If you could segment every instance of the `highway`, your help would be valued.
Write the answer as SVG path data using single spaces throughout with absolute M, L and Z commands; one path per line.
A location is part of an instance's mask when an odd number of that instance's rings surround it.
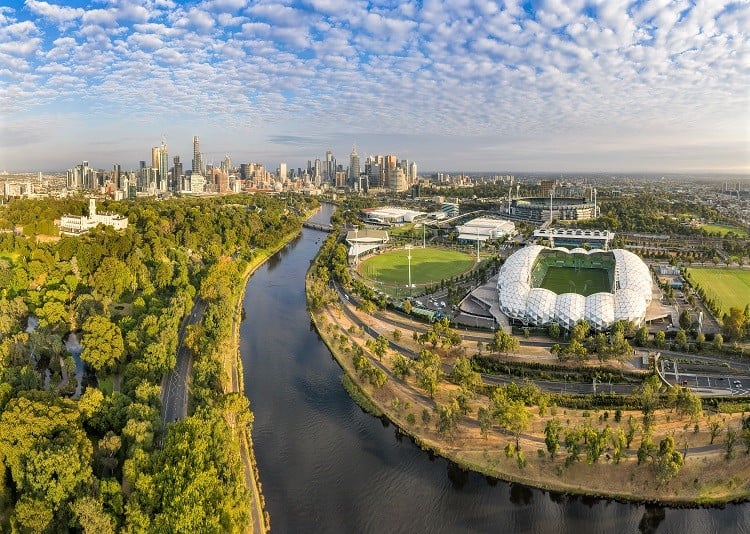
M 201 323 L 208 304 L 196 297 L 191 313 L 183 321 L 178 334 L 178 347 L 175 368 L 164 377 L 162 384 L 162 422 L 164 426 L 168 423 L 182 419 L 187 416 L 190 376 L 192 365 L 192 353 L 184 344 L 185 331 L 188 325 Z

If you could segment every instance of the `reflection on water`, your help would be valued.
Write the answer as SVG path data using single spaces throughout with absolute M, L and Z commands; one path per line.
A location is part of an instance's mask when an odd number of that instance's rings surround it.
M 732 504 L 723 509 L 678 509 L 630 504 L 542 491 L 469 472 L 416 446 L 384 421 L 364 413 L 347 395 L 339 380 L 342 372 L 310 324 L 305 306 L 304 274 L 321 243 L 322 232 L 304 229 L 301 238 L 285 249 L 273 266 L 261 267 L 249 282 L 244 303 L 247 318 L 241 325 L 241 351 L 245 375 L 245 385 L 255 416 L 253 436 L 262 485 L 273 532 L 532 532 L 567 532 L 578 534 L 585 532 L 743 532 L 750 523 L 749 506 Z

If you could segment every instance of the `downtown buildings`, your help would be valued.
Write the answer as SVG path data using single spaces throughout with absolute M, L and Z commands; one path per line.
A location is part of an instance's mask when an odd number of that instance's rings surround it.
M 250 162 L 234 165 L 228 154 L 217 164 L 201 150 L 200 136 L 193 136 L 190 169 L 186 169 L 179 154 L 171 156 L 165 137 L 158 145 L 152 147 L 150 160 L 141 160 L 136 170 L 124 171 L 120 164 L 113 164 L 112 170 L 94 169 L 86 160 L 66 172 L 66 185 L 68 190 L 87 190 L 109 195 L 116 199 L 131 198 L 142 195 L 161 196 L 172 194 L 215 194 L 259 190 L 277 191 L 300 190 L 313 193 L 331 189 L 367 192 L 371 190 L 398 192 L 407 191 L 417 180 L 417 164 L 392 154 L 367 156 L 363 165 L 355 146 L 349 155 L 347 165 L 338 162 L 332 150 L 327 150 L 324 157 L 308 161 L 306 167 L 293 168 L 281 161 L 273 172 L 260 163 Z

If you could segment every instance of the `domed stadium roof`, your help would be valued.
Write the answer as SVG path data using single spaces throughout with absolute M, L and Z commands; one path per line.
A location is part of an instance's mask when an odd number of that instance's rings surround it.
M 579 320 L 586 319 L 594 330 L 607 330 L 615 321 L 626 320 L 641 324 L 652 296 L 652 279 L 649 269 L 637 255 L 622 249 L 609 251 L 576 249 L 570 250 L 558 247 L 553 249 L 537 245 L 531 245 L 518 251 L 509 257 L 500 269 L 497 287 L 501 311 L 509 317 L 530 325 L 544 326 L 554 322 L 566 329 L 571 329 Z M 539 255 L 543 251 L 587 256 L 594 261 L 592 254 L 604 254 L 614 259 L 614 267 L 611 292 L 599 292 L 586 296 L 572 292 L 557 294 L 550 290 L 536 286 L 532 274 Z

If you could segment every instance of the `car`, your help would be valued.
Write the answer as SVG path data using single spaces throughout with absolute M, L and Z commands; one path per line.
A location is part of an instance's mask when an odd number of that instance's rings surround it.
M 440 307 L 443 308 L 446 306 L 445 302 L 443 301 L 440 302 Z
M 683 386 L 687 386 L 688 385 L 688 381 L 687 380 L 683 380 L 682 383 Z
M 736 387 L 738 388 L 742 387 L 742 383 L 738 380 L 735 380 L 734 383 L 734 387 Z
M 719 377 L 718 380 L 723 381 L 726 379 L 723 377 Z

